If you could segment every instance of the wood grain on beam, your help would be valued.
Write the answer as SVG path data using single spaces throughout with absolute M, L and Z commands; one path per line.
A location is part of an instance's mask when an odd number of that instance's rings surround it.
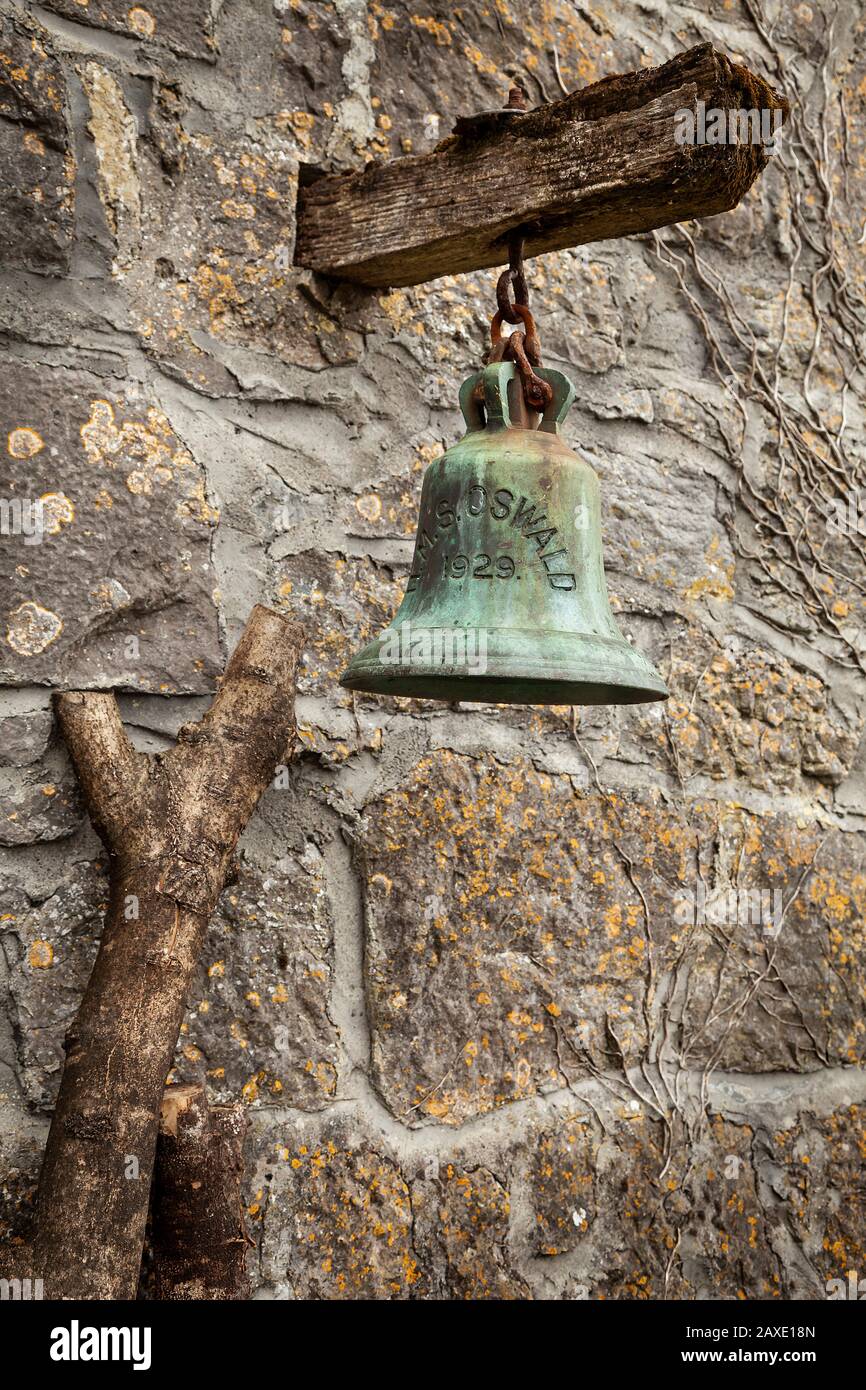
M 300 188 L 295 263 L 326 275 L 374 287 L 413 285 L 440 276 L 502 264 L 506 261 L 508 233 L 526 228 L 526 256 L 648 230 L 687 219 L 720 213 L 736 206 L 768 161 L 767 151 L 758 144 L 690 145 L 675 141 L 675 113 L 704 102 L 707 109 L 772 109 L 787 115 L 787 103 L 766 82 L 703 43 L 659 67 L 607 78 L 553 103 L 523 114 L 458 121 L 457 132 L 430 153 L 367 165 L 362 171 L 320 177 Z

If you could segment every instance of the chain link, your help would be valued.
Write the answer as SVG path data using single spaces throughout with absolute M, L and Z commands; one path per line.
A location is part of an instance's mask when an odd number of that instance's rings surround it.
M 541 366 L 541 346 L 537 327 L 528 305 L 528 289 L 523 263 L 524 237 L 519 233 L 512 236 L 509 245 L 509 265 L 498 278 L 496 289 L 497 310 L 491 322 L 491 348 L 488 361 L 514 361 L 521 379 L 525 403 L 530 410 L 542 412 L 553 398 L 552 388 L 532 368 Z M 503 322 L 512 325 L 512 332 L 504 339 L 502 335 Z M 513 286 L 513 301 L 509 297 L 509 290 Z

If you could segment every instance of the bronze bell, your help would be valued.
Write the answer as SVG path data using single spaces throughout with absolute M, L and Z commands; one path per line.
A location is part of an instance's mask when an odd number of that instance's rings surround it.
M 625 704 L 666 699 L 669 691 L 653 666 L 621 635 L 609 606 L 602 559 L 599 483 L 593 467 L 566 445 L 559 431 L 576 391 L 560 371 L 537 369 L 553 392 L 542 414 L 528 408 L 514 361 L 497 361 L 464 382 L 459 399 L 468 430 L 462 439 L 427 468 L 423 481 L 418 530 L 411 573 L 403 601 L 390 627 L 353 658 L 341 679 L 342 686 L 364 692 L 458 701 L 557 704 Z

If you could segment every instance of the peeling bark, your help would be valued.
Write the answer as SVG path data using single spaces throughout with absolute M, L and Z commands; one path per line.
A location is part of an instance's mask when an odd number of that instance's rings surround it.
M 203 1085 L 168 1087 L 161 1106 L 155 1168 L 151 1222 L 153 1254 L 153 1297 L 170 1301 L 241 1300 L 248 1298 L 251 1284 L 246 1269 L 246 1253 L 250 1242 L 245 1230 L 241 1194 L 243 1140 L 248 1123 L 244 1106 L 210 1107 Z

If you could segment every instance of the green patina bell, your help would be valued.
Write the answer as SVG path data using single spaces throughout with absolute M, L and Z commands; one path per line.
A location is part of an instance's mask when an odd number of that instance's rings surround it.
M 609 606 L 602 559 L 599 483 L 593 467 L 565 444 L 559 428 L 575 395 L 573 384 L 559 371 L 539 369 L 538 375 L 552 387 L 552 399 L 541 415 L 527 408 L 514 362 L 499 361 L 464 382 L 459 398 L 468 429 L 463 438 L 425 470 L 412 570 L 402 604 L 389 629 L 354 657 L 341 679 L 342 686 L 365 692 L 457 701 L 556 704 L 625 704 L 666 699 L 668 690 L 652 666 L 620 633 Z

